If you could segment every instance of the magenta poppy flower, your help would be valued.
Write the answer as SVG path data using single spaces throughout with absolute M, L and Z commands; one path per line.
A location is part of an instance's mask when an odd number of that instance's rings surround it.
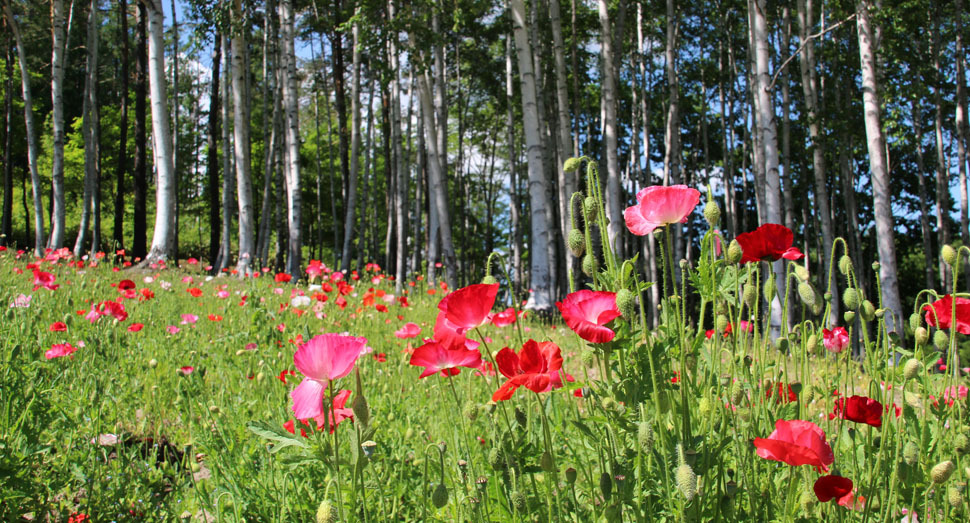
M 615 292 L 585 290 L 585 289 L 568 294 L 564 301 L 556 303 L 566 324 L 583 339 L 592 343 L 605 343 L 611 341 L 616 333 L 605 325 L 621 315 L 616 305 Z
M 59 357 L 70 355 L 78 349 L 69 343 L 64 344 L 53 344 L 51 348 L 45 352 L 45 356 L 48 360 Z
M 847 330 L 843 327 L 835 327 L 832 329 L 823 329 L 823 346 L 829 351 L 835 353 L 841 353 L 849 344 L 850 340 Z
M 476 369 L 482 365 L 481 353 L 476 349 L 466 349 L 463 343 L 456 348 L 450 348 L 444 343 L 431 340 L 415 349 L 410 360 L 410 365 L 425 367 L 419 378 L 423 378 L 439 372 L 446 376 L 451 376 L 460 373 L 458 367 L 464 367 Z
M 421 329 L 418 325 L 412 322 L 408 322 L 400 329 L 395 332 L 395 336 L 400 339 L 405 339 L 417 337 L 419 334 L 420 336 Z
M 676 223 L 685 223 L 689 215 L 699 203 L 700 192 L 684 185 L 653 186 L 642 189 L 636 195 L 637 204 L 627 208 L 624 212 L 625 223 L 630 231 L 635 235 L 642 236 L 649 234 L 657 228 Z
M 439 310 L 444 313 L 446 319 L 460 329 L 460 334 L 479 326 L 487 322 L 489 314 L 494 304 L 499 287 L 497 284 L 475 284 L 456 290 L 441 300 L 438 305 Z
M 836 498 L 839 504 L 843 504 L 842 500 L 847 497 L 851 500 L 853 483 L 850 479 L 835 475 L 827 475 L 819 478 L 815 481 L 813 489 L 819 501 L 824 503 Z
M 517 354 L 507 346 L 497 353 L 495 358 L 500 372 L 508 379 L 492 396 L 492 401 L 500 401 L 510 399 L 514 393 L 521 385 L 536 393 L 542 393 L 563 387 L 562 368 L 563 361 L 559 347 L 551 342 L 539 342 L 529 339 Z M 572 381 L 572 377 L 566 374 L 566 381 Z
M 775 261 L 781 258 L 789 260 L 800 260 L 804 255 L 797 247 L 793 247 L 793 232 L 783 225 L 768 223 L 759 227 L 754 231 L 739 234 L 736 239 L 742 248 L 742 258 L 739 263 L 745 264 L 751 262 L 766 261 Z
M 353 409 L 345 407 L 352 391 L 344 389 L 339 391 L 333 399 L 331 406 L 327 411 L 326 414 L 322 413 L 315 417 L 316 425 L 316 430 L 323 430 L 329 427 L 329 433 L 333 433 L 341 422 L 347 419 L 353 420 Z
M 37 291 L 41 287 L 54 291 L 58 289 L 59 285 L 54 283 L 56 279 L 55 275 L 51 273 L 34 269 L 33 271 L 34 279 L 34 283 L 33 291 Z
M 928 325 L 944 329 L 950 329 L 955 322 L 956 327 L 956 331 L 962 334 L 970 334 L 970 299 L 960 297 L 956 297 L 956 316 L 951 320 L 953 309 L 953 296 L 949 294 L 931 304 L 924 305 L 922 310 L 927 312 L 925 314 L 925 319 Z
M 293 360 L 298 370 L 305 376 L 303 380 L 290 394 L 293 401 L 292 408 L 296 419 L 305 419 L 314 418 L 322 413 L 322 403 L 325 390 L 330 381 L 343 377 L 350 373 L 360 355 L 366 352 L 366 339 L 362 337 L 343 336 L 336 334 L 325 334 L 316 336 L 306 343 L 301 345 L 294 355 Z
M 754 445 L 757 449 L 757 455 L 766 459 L 783 462 L 792 466 L 809 465 L 824 473 L 834 461 L 834 454 L 826 440 L 824 431 L 812 422 L 800 420 L 776 420 L 775 429 L 767 438 L 755 438 Z

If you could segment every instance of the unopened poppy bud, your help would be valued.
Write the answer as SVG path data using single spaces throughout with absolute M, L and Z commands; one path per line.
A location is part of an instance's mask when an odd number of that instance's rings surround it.
M 913 379 L 918 376 L 921 371 L 923 367 L 923 363 L 919 360 L 915 358 L 910 358 L 904 366 L 904 378 L 907 380 Z
M 448 490 L 443 483 L 439 483 L 435 489 L 432 494 L 432 501 L 436 508 L 443 508 L 447 504 L 449 495 Z
M 415 434 L 414 430 L 412 427 L 408 427 L 405 432 L 404 437 L 405 440 L 409 440 L 413 438 Z
M 748 308 L 754 310 L 757 300 L 757 288 L 753 283 L 749 282 L 745 284 L 742 293 L 743 299 Z
M 615 299 L 617 308 L 625 319 L 629 320 L 634 317 L 635 313 L 636 300 L 632 292 L 624 288 L 616 292 Z
M 702 416 L 706 416 L 711 410 L 711 404 L 709 399 L 706 396 L 701 398 L 698 404 L 698 411 Z
M 645 453 L 652 451 L 654 440 L 654 433 L 651 426 L 648 422 L 642 421 L 638 423 L 637 440 L 641 451 Z
M 777 291 L 776 286 L 775 274 L 770 272 L 764 284 L 763 291 L 763 295 L 765 296 L 765 300 L 770 303 L 773 299 Z
M 813 288 L 811 284 L 806 281 L 803 281 L 797 285 L 797 290 L 800 298 L 803 303 L 810 308 L 814 308 L 817 302 L 815 289 Z
M 842 299 L 843 303 L 848 310 L 856 310 L 859 306 L 859 298 L 858 291 L 854 288 L 849 288 L 845 289 L 843 293 Z
M 716 228 L 719 224 L 721 212 L 716 202 L 712 199 L 708 199 L 703 210 L 703 214 L 708 224 L 712 228 Z
M 812 333 L 808 338 L 806 342 L 806 352 L 809 354 L 814 354 L 817 347 L 818 340 L 817 334 Z
M 875 316 L 875 308 L 871 301 L 865 299 L 862 303 L 861 311 L 861 315 L 864 321 L 872 321 Z
M 510 497 L 512 502 L 512 504 L 516 511 L 520 513 L 525 513 L 527 508 L 527 499 L 524 493 L 518 490 L 513 491 Z
M 879 319 L 883 318 L 884 314 L 885 314 L 886 310 L 885 308 L 879 308 L 875 310 L 875 316 L 878 320 Z
M 951 245 L 947 244 L 942 247 L 941 252 L 941 256 L 945 263 L 951 267 L 955 265 L 957 261 L 957 252 Z
M 565 161 L 563 167 L 563 171 L 568 173 L 576 171 L 581 167 L 582 161 L 580 158 L 571 157 Z
M 548 451 L 544 451 L 540 459 L 540 465 L 543 470 L 550 473 L 554 472 L 556 470 L 553 458 L 551 453 L 547 450 Z
M 481 282 L 482 284 L 491 285 L 497 283 L 498 283 L 495 277 L 490 274 L 486 274 L 483 278 Z
M 473 421 L 478 417 L 479 410 L 478 406 L 472 403 L 467 403 L 463 409 L 463 414 L 468 420 Z
M 504 459 L 499 448 L 494 446 L 489 452 L 487 457 L 489 464 L 493 470 L 502 470 L 506 464 Z
M 925 344 L 929 339 L 929 334 L 926 328 L 921 326 L 914 330 L 914 335 L 915 341 L 917 346 L 921 346 Z
M 613 484 L 613 480 L 609 473 L 605 472 L 600 474 L 599 483 L 599 487 L 604 499 L 609 500 L 611 496 L 612 492 Z
M 939 463 L 931 469 L 930 474 L 932 481 L 937 484 L 941 484 L 945 482 L 950 478 L 956 467 L 952 461 L 948 460 Z
M 595 256 L 590 253 L 587 253 L 582 262 L 582 267 L 583 273 L 590 277 L 592 277 L 598 270 L 598 261 Z
M 681 259 L 679 262 L 679 266 L 681 270 L 685 270 L 689 268 L 689 262 L 685 259 Z
M 840 259 L 838 265 L 840 272 L 845 276 L 849 276 L 853 269 L 853 263 L 851 259 L 848 255 L 843 255 Z
M 954 440 L 954 447 L 957 452 L 962 455 L 967 453 L 970 449 L 970 438 L 967 437 L 966 434 L 960 433 Z
M 586 350 L 581 353 L 580 358 L 583 364 L 587 367 L 591 367 L 595 362 L 595 356 L 594 352 L 590 350 Z
M 806 267 L 802 265 L 795 264 L 794 272 L 797 278 L 803 282 L 807 282 L 810 275 Z
M 856 313 L 853 311 L 847 311 L 843 313 L 843 315 L 844 321 L 848 324 L 852 323 L 856 317 Z
M 570 484 L 574 484 L 577 479 L 577 471 L 574 467 L 569 467 L 565 469 L 565 477 L 566 481 Z
M 831 301 L 833 296 L 831 292 L 827 292 L 823 294 L 823 297 L 826 303 Z
M 799 498 L 799 505 L 801 509 L 805 512 L 811 512 L 815 506 L 817 502 L 817 496 L 813 493 L 807 490 L 802 492 Z
M 156 359 L 152 358 L 148 363 L 148 366 L 151 368 L 156 368 L 158 364 L 158 362 Z
M 911 441 L 906 443 L 903 449 L 903 461 L 908 465 L 913 466 L 917 464 L 919 460 L 920 453 L 919 448 L 914 442 Z
M 963 493 L 960 487 L 954 486 L 950 486 L 947 490 L 947 500 L 951 507 L 955 508 L 959 508 L 964 504 L 965 500 Z
M 265 374 L 263 372 L 259 372 L 256 376 L 256 381 L 259 382 L 263 382 L 265 378 Z
M 873 271 L 877 271 L 878 272 L 881 266 L 880 262 L 876 261 L 874 261 L 871 266 Z
M 743 252 L 741 247 L 737 240 L 732 240 L 729 244 L 727 251 L 727 260 L 729 264 L 735 264 L 739 262 L 743 256 Z
M 583 255 L 585 248 L 585 238 L 583 233 L 580 229 L 574 228 L 569 231 L 567 238 L 567 245 L 574 257 L 580 257 Z
M 715 319 L 715 333 L 722 333 L 726 330 L 729 323 L 727 316 L 723 314 L 719 314 Z
M 354 414 L 355 421 L 359 421 L 362 425 L 366 426 L 369 424 L 370 418 L 369 407 L 365 397 L 363 394 L 357 394 L 352 403 L 352 410 Z
M 743 397 L 744 390 L 742 385 L 740 381 L 735 381 L 732 385 L 730 393 L 730 400 L 732 405 L 739 405 Z
M 949 338 L 946 333 L 942 330 L 937 329 L 934 334 L 933 339 L 933 343 L 935 347 L 939 350 L 944 350 L 948 347 L 949 343 Z
M 587 222 L 591 222 L 597 220 L 597 203 L 596 198 L 592 196 L 589 196 L 584 199 L 583 205 L 584 215 Z
M 335 523 L 337 520 L 337 511 L 333 505 L 329 500 L 323 500 L 320 504 L 316 513 L 316 523 Z
M 685 463 L 677 467 L 675 474 L 675 479 L 678 489 L 687 501 L 691 501 L 697 494 L 697 476 L 690 466 Z
M 527 423 L 527 416 L 525 412 L 520 408 L 516 407 L 514 411 L 514 417 L 516 421 L 521 427 L 525 427 Z

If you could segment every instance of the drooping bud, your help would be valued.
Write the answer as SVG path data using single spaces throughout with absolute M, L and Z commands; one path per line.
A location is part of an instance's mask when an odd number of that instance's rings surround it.
M 922 324 L 922 319 L 919 313 L 914 313 L 910 315 L 909 320 L 910 328 L 915 332 Z
M 316 523 L 336 523 L 338 515 L 337 516 L 337 511 L 333 505 L 329 500 L 323 500 L 320 504 L 316 513 Z
M 914 466 L 918 463 L 920 454 L 919 447 L 913 442 L 911 441 L 906 443 L 903 449 L 903 460 L 907 465 Z
M 521 513 L 525 513 L 527 506 L 527 499 L 524 493 L 518 490 L 512 492 L 510 496 L 513 506 L 517 512 Z
M 730 242 L 727 252 L 727 260 L 729 264 L 735 264 L 739 262 L 743 256 L 743 252 L 739 242 L 735 239 Z
M 949 338 L 944 330 L 937 329 L 933 337 L 933 343 L 935 347 L 939 350 L 944 350 L 948 347 L 949 343 Z
M 497 283 L 498 283 L 496 278 L 490 274 L 486 274 L 483 278 L 481 282 L 482 284 L 491 285 Z
M 595 353 L 591 350 L 586 350 L 581 353 L 580 357 L 581 361 L 585 367 L 592 367 L 595 362 Z
M 808 354 L 814 354 L 816 350 L 818 342 L 818 338 L 817 334 L 813 333 L 808 338 L 806 342 L 806 350 Z
M 840 259 L 838 264 L 840 272 L 845 276 L 849 276 L 853 270 L 853 263 L 851 259 L 848 255 L 843 255 Z
M 807 282 L 810 276 L 808 271 L 806 267 L 799 264 L 795 264 L 794 272 L 797 278 L 803 282 Z
M 587 253 L 582 262 L 582 270 L 587 276 L 592 277 L 598 270 L 598 260 L 591 253 Z
M 775 346 L 779 351 L 783 353 L 787 353 L 789 348 L 789 342 L 788 338 L 784 337 L 779 337 L 774 342 Z
M 875 308 L 870 300 L 863 300 L 861 310 L 861 315 L 864 321 L 872 321 L 875 316 Z
M 618 290 L 615 297 L 617 307 L 618 309 L 625 319 L 630 320 L 635 316 L 636 300 L 632 292 L 625 288 Z
M 697 476 L 690 466 L 685 463 L 677 467 L 675 474 L 675 479 L 678 489 L 687 501 L 691 501 L 697 494 Z
M 577 228 L 573 228 L 568 232 L 567 241 L 568 247 L 573 256 L 578 258 L 583 255 L 585 248 L 585 239 L 582 231 Z
M 587 222 L 588 223 L 596 220 L 598 215 L 597 210 L 597 202 L 594 196 L 588 196 L 584 199 L 583 206 L 584 216 Z
M 914 335 L 915 341 L 917 346 L 925 345 L 929 338 L 929 334 L 926 328 L 921 326 L 914 330 Z
M 962 455 L 967 453 L 970 449 L 970 438 L 968 438 L 966 434 L 960 433 L 954 440 L 954 447 L 957 452 Z
M 919 360 L 915 358 L 911 358 L 904 364 L 904 377 L 907 381 L 913 379 L 918 376 L 921 371 L 923 367 L 923 363 Z
M 564 162 L 563 169 L 564 172 L 568 173 L 576 171 L 581 167 L 582 161 L 580 158 L 571 157 Z
M 500 470 L 505 469 L 506 463 L 499 448 L 494 446 L 489 452 L 487 457 L 489 464 L 493 470 Z
M 937 484 L 941 484 L 945 482 L 950 478 L 956 467 L 952 461 L 948 460 L 939 463 L 931 469 L 930 474 L 932 481 Z
M 356 394 L 352 404 L 352 410 L 354 414 L 355 423 L 359 421 L 364 426 L 369 425 L 370 418 L 369 407 L 365 397 L 363 394 Z
M 473 421 L 477 418 L 479 413 L 479 409 L 477 405 L 470 402 L 466 403 L 463 409 L 463 414 L 468 420 Z
M 742 385 L 740 381 L 735 381 L 732 385 L 730 395 L 730 400 L 732 405 L 739 405 L 743 397 L 744 390 Z
M 727 316 L 723 314 L 719 314 L 715 319 L 715 333 L 722 333 L 726 330 L 729 323 Z
M 721 215 L 721 212 L 715 200 L 708 198 L 708 199 L 703 210 L 703 214 L 709 226 L 712 228 L 718 227 Z
M 951 507 L 955 508 L 959 508 L 964 504 L 965 500 L 964 496 L 963 491 L 960 487 L 954 486 L 949 486 L 947 492 L 947 500 Z
M 599 487 L 602 494 L 605 500 L 609 500 L 611 496 L 613 484 L 612 483 L 612 478 L 608 472 L 602 472 L 599 478 Z
M 859 306 L 859 298 L 858 291 L 854 288 L 851 287 L 844 290 L 842 298 L 843 302 L 847 309 L 852 311 L 856 310 Z
M 767 302 L 771 303 L 775 296 L 777 292 L 775 276 L 773 272 L 770 272 L 764 284 L 763 290 L 763 294 Z
M 813 309 L 814 309 L 817 303 L 816 298 L 816 292 L 812 285 L 806 281 L 802 281 L 797 287 L 798 293 L 801 300 L 805 305 Z
M 957 252 L 951 245 L 947 244 L 942 247 L 941 252 L 941 256 L 945 263 L 950 266 L 954 266 L 957 262 Z
M 439 483 L 436 487 L 432 494 L 432 501 L 435 506 L 440 509 L 444 507 L 448 502 L 449 493 L 448 490 L 443 483 Z

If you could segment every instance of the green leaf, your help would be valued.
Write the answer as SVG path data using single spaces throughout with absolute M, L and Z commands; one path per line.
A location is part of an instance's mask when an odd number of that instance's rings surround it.
M 248 429 L 255 434 L 265 439 L 271 440 L 275 443 L 269 450 L 270 454 L 275 453 L 281 449 L 290 446 L 297 446 L 301 448 L 306 448 L 309 446 L 303 441 L 298 439 L 281 428 L 274 427 L 262 421 L 250 421 L 247 425 Z

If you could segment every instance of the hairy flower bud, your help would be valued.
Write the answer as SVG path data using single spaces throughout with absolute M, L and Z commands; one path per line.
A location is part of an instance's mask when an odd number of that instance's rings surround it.
M 817 347 L 818 342 L 818 338 L 817 334 L 813 333 L 808 338 L 806 342 L 806 352 L 809 354 L 814 354 Z
M 564 162 L 563 169 L 564 172 L 568 173 L 576 171 L 581 167 L 582 161 L 580 158 L 571 157 Z
M 637 440 L 641 451 L 645 453 L 651 452 L 654 441 L 654 434 L 651 426 L 648 422 L 642 421 L 638 423 Z
M 810 275 L 806 267 L 799 264 L 794 264 L 794 273 L 798 279 L 806 283 L 809 279 Z
M 489 450 L 487 458 L 489 464 L 493 470 L 500 470 L 505 469 L 506 463 L 500 450 L 498 447 L 494 447 Z
M 359 421 L 362 425 L 367 426 L 370 420 L 370 416 L 369 407 L 365 397 L 363 394 L 356 394 L 352 404 L 352 410 L 354 414 L 355 423 Z
M 875 308 L 871 301 L 867 300 L 863 300 L 860 312 L 862 317 L 864 321 L 872 321 L 875 316 Z
M 905 380 L 911 380 L 918 376 L 921 371 L 923 367 L 923 363 L 919 360 L 915 358 L 911 358 L 905 363 L 903 372 Z
M 854 311 L 847 311 L 843 313 L 843 316 L 845 323 L 850 324 L 855 320 L 856 314 Z
M 602 472 L 599 478 L 599 486 L 600 490 L 603 495 L 604 499 L 609 500 L 611 496 L 613 484 L 612 483 L 612 478 L 608 472 Z
M 961 433 L 956 436 L 954 440 L 954 447 L 957 452 L 962 455 L 967 453 L 970 449 L 970 438 L 968 438 L 966 434 Z
M 731 241 L 727 250 L 727 260 L 729 264 L 735 264 L 739 262 L 743 256 L 743 252 L 739 243 L 736 239 Z
M 805 489 L 801 494 L 799 498 L 799 507 L 805 512 L 810 513 L 814 508 L 817 502 L 817 496 L 813 493 Z
M 584 200 L 583 204 L 584 216 L 587 222 L 588 223 L 596 220 L 598 215 L 597 211 L 598 209 L 596 198 L 592 196 L 587 196 Z
M 510 496 L 513 506 L 517 512 L 521 513 L 525 513 L 527 506 L 527 499 L 524 493 L 518 490 L 514 490 Z
M 723 314 L 718 314 L 715 319 L 715 333 L 723 333 L 726 329 L 729 323 L 727 316 Z
M 929 339 L 929 334 L 926 328 L 921 326 L 914 330 L 914 334 L 915 342 L 917 346 L 921 346 L 926 344 Z
M 697 476 L 690 466 L 685 463 L 677 467 L 675 474 L 675 479 L 678 489 L 687 501 L 691 501 L 697 494 Z
M 922 323 L 922 319 L 919 313 L 914 313 L 910 315 L 909 320 L 910 327 L 914 332 L 921 327 Z
M 763 291 L 763 295 L 765 296 L 765 300 L 770 303 L 773 299 L 777 293 L 776 280 L 773 272 L 768 274 L 768 276 L 764 284 Z
M 323 500 L 320 504 L 316 513 L 316 523 L 335 523 L 337 520 L 337 511 L 333 505 L 329 500 Z
M 498 283 L 496 278 L 490 274 L 486 274 L 483 278 L 481 282 L 482 284 L 491 285 L 497 283 Z
M 739 405 L 743 397 L 744 390 L 742 385 L 740 381 L 735 381 L 732 385 L 730 393 L 730 401 L 732 405 Z
M 814 309 L 817 303 L 816 298 L 816 292 L 813 286 L 806 281 L 803 281 L 797 285 L 797 290 L 801 301 L 807 306 Z
M 933 343 L 935 347 L 939 350 L 944 350 L 948 347 L 949 343 L 949 338 L 944 330 L 937 329 L 933 337 Z
M 582 262 L 582 267 L 583 273 L 590 277 L 591 277 L 599 270 L 598 261 L 594 255 L 590 253 L 587 253 Z
M 577 228 L 572 228 L 567 235 L 567 244 L 570 251 L 574 257 L 581 257 L 585 250 L 585 238 L 583 232 Z
M 943 246 L 940 253 L 942 258 L 946 264 L 952 267 L 957 263 L 957 258 L 958 252 L 950 245 L 948 244 Z
M 703 214 L 707 222 L 711 228 L 716 228 L 719 224 L 721 212 L 716 202 L 712 199 L 708 199 L 703 210 Z
M 848 255 L 843 255 L 840 259 L 838 265 L 840 272 L 845 276 L 849 276 L 853 269 L 853 263 L 851 259 Z
M 843 303 L 848 310 L 852 311 L 856 310 L 859 306 L 859 298 L 858 291 L 854 288 L 850 288 L 845 289 L 843 293 L 842 299 Z
M 436 487 L 432 494 L 432 501 L 435 506 L 440 509 L 444 507 L 448 502 L 449 495 L 448 490 L 443 483 L 439 483 Z
M 950 478 L 956 467 L 952 461 L 948 460 L 939 463 L 931 469 L 930 474 L 932 481 L 937 484 L 941 484 L 945 482 Z
M 478 405 L 469 402 L 464 406 L 463 410 L 463 414 L 468 420 L 473 421 L 478 417 L 479 411 Z
M 947 490 L 947 500 L 951 507 L 955 508 L 959 508 L 964 504 L 965 500 L 964 496 L 963 491 L 960 487 L 954 486 L 950 486 Z
M 743 301 L 747 305 L 749 309 L 753 310 L 757 302 L 757 289 L 756 285 L 751 282 L 749 282 L 744 285 L 742 293 Z
M 920 453 L 919 448 L 914 442 L 911 441 L 906 443 L 903 449 L 903 460 L 907 465 L 914 466 L 919 462 Z
M 625 319 L 630 320 L 635 316 L 636 300 L 632 292 L 625 288 L 618 290 L 615 297 L 617 308 Z

